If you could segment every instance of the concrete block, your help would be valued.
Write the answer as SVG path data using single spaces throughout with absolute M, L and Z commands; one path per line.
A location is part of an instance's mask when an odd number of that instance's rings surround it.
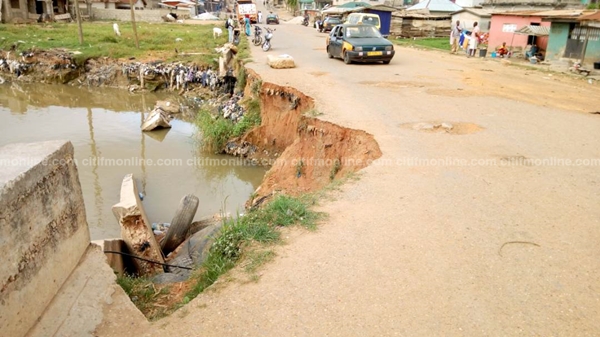
M 268 65 L 272 68 L 278 69 L 293 68 L 295 67 L 295 63 L 293 58 L 289 55 L 281 55 L 277 56 L 269 55 L 267 57 L 267 61 Z
M 0 327 L 1 335 L 15 337 L 24 336 L 41 315 L 79 262 L 90 242 L 89 232 L 86 220 L 84 204 L 76 166 L 73 160 L 73 147 L 70 142 L 60 141 L 12 144 L 0 148 L 0 254 L 3 258 L 0 268 Z

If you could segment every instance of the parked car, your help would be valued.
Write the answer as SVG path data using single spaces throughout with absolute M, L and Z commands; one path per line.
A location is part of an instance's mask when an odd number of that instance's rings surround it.
M 335 26 L 326 40 L 326 50 L 329 58 L 341 58 L 347 64 L 354 62 L 377 62 L 381 61 L 385 64 L 389 64 L 395 54 L 393 43 L 383 37 L 374 25 L 353 24 L 343 24 Z
M 341 18 L 337 17 L 326 17 L 321 26 L 320 32 L 328 32 L 332 30 L 334 26 L 341 24 L 342 22 Z
M 277 14 L 271 13 L 266 18 L 266 24 L 279 24 L 279 18 Z

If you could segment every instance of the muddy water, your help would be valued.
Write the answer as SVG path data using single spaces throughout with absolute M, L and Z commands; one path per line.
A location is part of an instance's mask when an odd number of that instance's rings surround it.
M 119 201 L 119 192 L 122 179 L 127 173 L 133 173 L 136 178 L 140 192 L 144 194 L 143 202 L 150 222 L 170 222 L 181 198 L 185 195 L 191 193 L 199 197 L 200 203 L 196 219 L 214 215 L 224 209 L 232 214 L 243 209 L 242 205 L 260 183 L 265 169 L 243 165 L 231 157 L 207 154 L 199 150 L 197 130 L 193 124 L 179 120 L 172 120 L 172 129 L 145 133 L 140 132 L 142 113 L 150 111 L 155 101 L 166 96 L 131 94 L 124 90 L 108 89 L 82 89 L 65 86 L 27 85 L 5 84 L 0 86 L 0 146 L 15 142 L 31 142 L 60 139 L 69 140 L 73 143 L 92 239 L 120 237 L 120 228 L 111 211 L 111 206 Z

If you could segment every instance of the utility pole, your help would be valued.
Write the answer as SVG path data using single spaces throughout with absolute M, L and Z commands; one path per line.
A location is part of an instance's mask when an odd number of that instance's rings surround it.
M 78 28 L 79 42 L 81 46 L 84 42 L 83 38 L 82 21 L 79 9 L 79 0 L 75 0 L 74 3 L 76 19 L 77 20 Z
M 132 25 L 135 39 L 135 44 L 137 49 L 139 49 L 139 42 L 138 37 L 136 24 L 134 10 L 135 5 L 134 2 L 136 0 L 130 0 L 131 16 Z

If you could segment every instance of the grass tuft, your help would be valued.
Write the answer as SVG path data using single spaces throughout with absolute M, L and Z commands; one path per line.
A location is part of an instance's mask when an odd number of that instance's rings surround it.
M 117 284 L 119 284 L 139 310 L 143 313 L 151 320 L 157 320 L 169 314 L 167 308 L 154 306 L 153 303 L 157 302 L 161 297 L 165 297 L 170 292 L 170 286 L 164 286 L 157 289 L 149 278 L 130 276 L 131 275 L 117 276 Z
M 280 242 L 280 233 L 276 227 L 282 226 L 301 225 L 307 228 L 315 228 L 317 220 L 321 218 L 321 214 L 310 210 L 304 200 L 283 195 L 279 195 L 263 208 L 250 211 L 247 215 L 225 221 L 220 233 L 212 245 L 207 258 L 200 269 L 193 274 L 195 285 L 184 297 L 188 301 L 194 298 L 217 280 L 219 276 L 233 268 L 246 249 L 254 244 L 266 245 Z M 255 256 L 254 268 L 267 261 L 269 257 L 267 253 L 260 257 L 252 254 L 262 254 L 249 251 L 248 256 Z

